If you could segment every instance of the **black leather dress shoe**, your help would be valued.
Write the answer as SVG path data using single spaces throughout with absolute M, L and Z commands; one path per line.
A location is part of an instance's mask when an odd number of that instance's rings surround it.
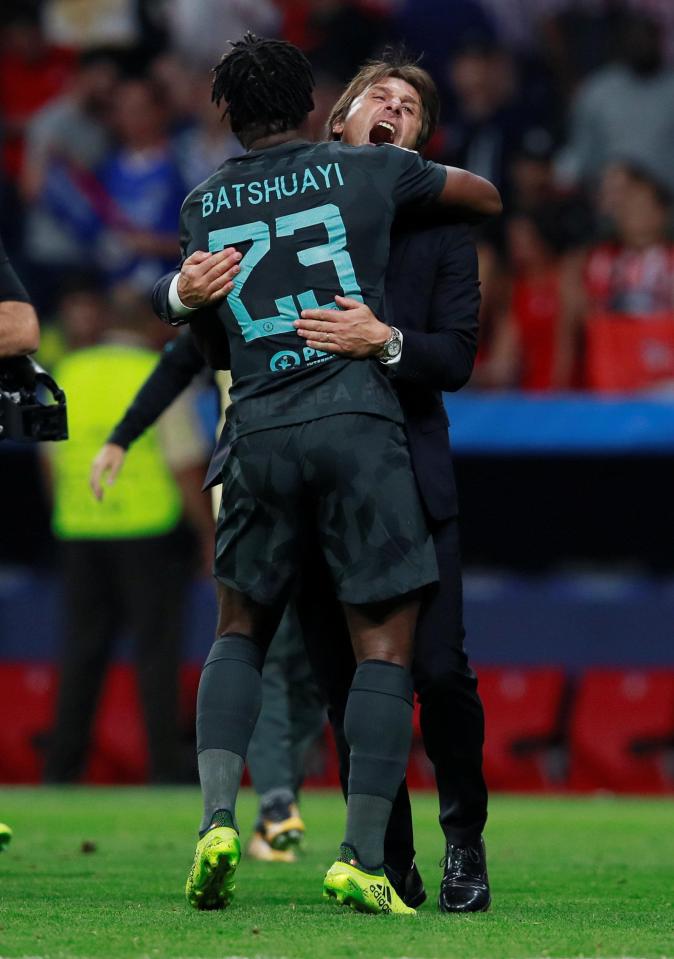
M 416 908 L 424 902 L 427 897 L 422 878 L 417 868 L 416 863 L 412 862 L 411 867 L 402 873 L 385 864 L 385 873 L 396 892 L 406 905 L 412 908 Z
M 491 902 L 484 841 L 480 839 L 478 845 L 462 846 L 448 843 L 444 863 L 444 872 L 441 884 L 438 904 L 441 912 L 461 913 L 487 911 Z

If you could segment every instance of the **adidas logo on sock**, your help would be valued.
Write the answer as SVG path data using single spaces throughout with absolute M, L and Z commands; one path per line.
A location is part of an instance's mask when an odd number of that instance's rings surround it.
M 384 913 L 391 912 L 392 895 L 390 887 L 386 884 L 380 883 L 372 883 L 370 886 L 370 890 L 378 904 Z

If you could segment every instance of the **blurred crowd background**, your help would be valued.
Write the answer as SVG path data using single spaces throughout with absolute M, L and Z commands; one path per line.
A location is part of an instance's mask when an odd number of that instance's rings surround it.
M 177 263 L 177 216 L 184 195 L 240 147 L 210 101 L 209 72 L 229 41 L 247 30 L 291 40 L 307 52 L 318 82 L 307 138 L 321 139 L 330 109 L 345 84 L 366 59 L 400 43 L 431 72 L 441 92 L 443 116 L 426 156 L 482 174 L 501 189 L 506 213 L 477 234 L 483 300 L 478 361 L 469 387 L 448 400 L 462 513 L 469 650 L 476 662 L 511 670 L 558 669 L 551 720 L 509 758 L 529 765 L 543 783 L 566 781 L 559 749 L 568 744 L 570 688 L 588 669 L 612 674 L 618 700 L 611 707 L 600 690 L 598 715 L 641 714 L 654 695 L 649 670 L 671 669 L 674 658 L 674 510 L 670 488 L 674 458 L 674 245 L 672 240 L 674 179 L 674 4 L 669 0 L 183 0 L 4 0 L 0 14 L 0 234 L 38 309 L 43 328 L 40 362 L 54 370 L 69 353 L 99 344 L 112 329 L 135 330 L 149 348 L 159 349 L 171 334 L 150 316 L 148 294 L 157 278 Z M 35 451 L 0 443 L 0 639 L 4 660 L 46 662 L 55 655 L 61 628 L 57 551 L 50 528 L 50 504 Z M 669 678 L 656 726 L 629 755 L 643 781 L 644 761 L 659 789 L 673 787 L 674 682 Z M 199 472 L 208 457 L 217 412 L 209 379 L 203 378 L 188 398 L 190 455 L 177 453 L 176 470 Z M 183 658 L 196 662 L 211 640 L 211 586 L 202 579 L 190 593 Z M 530 678 L 522 671 L 493 679 L 506 716 L 519 712 Z M 193 571 L 210 548 L 209 529 L 192 521 Z
M 451 0 L 299 0 L 54 0 L 9 2 L 3 4 L 0 39 L 0 110 L 2 137 L 2 200 L 0 229 L 48 327 L 59 335 L 65 349 L 97 334 L 92 316 L 87 330 L 71 320 L 73 295 L 126 287 L 144 295 L 176 259 L 176 216 L 183 196 L 224 159 L 240 149 L 209 100 L 209 71 L 230 40 L 249 29 L 291 40 L 307 52 L 317 76 L 316 106 L 307 136 L 322 138 L 327 113 L 346 82 L 367 58 L 379 54 L 387 44 L 403 44 L 433 75 L 442 93 L 443 120 L 427 152 L 432 159 L 469 168 L 498 184 L 507 214 L 480 236 L 483 299 L 481 351 L 473 386 L 524 390 L 650 388 L 674 377 L 674 346 L 668 317 L 674 305 L 670 233 L 674 164 L 674 11 L 668 0 Z

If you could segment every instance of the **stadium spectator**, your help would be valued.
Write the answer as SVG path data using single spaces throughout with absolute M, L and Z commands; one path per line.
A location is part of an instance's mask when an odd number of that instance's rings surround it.
M 208 447 L 195 425 L 188 398 L 173 407 L 160 424 L 141 441 L 128 461 L 124 477 L 98 504 L 86 491 L 89 465 L 113 424 L 157 359 L 150 340 L 156 326 L 144 300 L 120 291 L 106 311 L 107 329 L 99 344 L 74 351 L 56 368 L 69 398 L 70 440 L 51 451 L 49 465 L 53 488 L 53 530 L 61 545 L 66 627 L 65 644 L 62 654 L 60 690 L 44 777 L 51 782 L 74 782 L 84 770 L 96 704 L 119 630 L 125 626 L 132 630 L 140 691 L 148 739 L 151 781 L 172 783 L 183 778 L 178 735 L 178 674 L 185 593 L 192 561 L 179 527 L 184 510 L 201 525 L 203 539 L 212 545 L 212 524 L 208 505 L 197 515 L 200 480 Z
M 669 233 L 671 193 L 647 171 L 624 165 L 617 165 L 607 171 L 605 181 L 619 177 L 620 181 L 611 197 L 605 197 L 604 211 L 612 218 L 615 234 L 614 239 L 593 247 L 589 252 L 585 272 L 585 284 L 589 312 L 638 313 L 646 315 L 674 309 L 674 284 L 672 280 L 672 255 L 674 248 Z
M 220 58 L 227 42 L 241 36 L 248 30 L 260 35 L 275 36 L 279 32 L 281 19 L 277 4 L 270 0 L 176 0 L 171 0 L 167 10 L 170 32 L 170 44 L 172 49 L 181 54 L 195 67 L 207 70 Z
M 116 92 L 112 122 L 119 143 L 103 161 L 98 172 L 99 190 L 95 183 L 89 192 L 89 199 L 96 212 L 101 232 L 98 247 L 99 264 L 109 283 L 129 282 L 138 290 L 149 290 L 157 277 L 174 262 L 177 254 L 176 231 L 179 211 L 186 189 L 168 138 L 167 112 L 159 91 L 151 81 L 131 78 L 121 83 Z
M 70 352 L 94 346 L 99 343 L 106 327 L 106 308 L 104 299 L 101 294 L 102 286 L 100 275 L 94 271 L 79 270 L 68 274 L 59 286 L 52 321 L 44 325 L 39 357 L 39 362 L 48 369 L 52 369 Z
M 528 56 L 537 51 L 537 42 L 539 38 L 540 21 L 550 0 L 539 0 L 535 5 L 528 0 L 480 0 L 480 4 L 493 21 L 499 41 L 508 49 L 520 55 Z
M 559 175 L 563 182 L 596 184 L 608 163 L 621 161 L 633 163 L 650 170 L 670 188 L 674 188 L 674 168 L 671 161 L 674 150 L 674 70 L 666 67 L 663 60 L 662 37 L 656 22 L 641 15 L 634 15 L 623 20 L 620 33 L 620 45 L 618 61 L 597 71 L 586 79 L 578 89 L 571 105 L 569 139 L 558 160 Z
M 662 37 L 663 49 L 666 61 L 670 66 L 674 66 L 674 5 L 668 0 L 627 0 L 628 7 L 636 12 L 649 17 L 656 23 Z
M 90 257 L 90 247 L 97 230 L 96 216 L 83 195 L 83 188 L 91 179 L 93 171 L 102 161 L 110 142 L 108 124 L 115 86 L 118 79 L 118 67 L 108 52 L 94 52 L 83 55 L 64 92 L 34 115 L 27 127 L 23 168 L 21 174 L 21 191 L 27 207 L 24 251 L 35 279 L 34 284 L 44 308 L 50 307 L 54 287 L 68 271 L 78 270 Z
M 190 128 L 198 121 L 202 105 L 198 99 L 200 95 L 199 86 L 204 83 L 208 75 L 207 71 L 193 66 L 179 54 L 170 51 L 166 51 L 150 60 L 147 69 L 149 77 L 161 92 L 167 115 L 167 124 L 171 135 L 175 136 Z
M 281 30 L 282 36 L 302 49 L 310 59 L 316 80 L 314 95 L 314 109 L 309 115 L 302 132 L 309 139 L 318 141 L 324 137 L 326 124 L 333 105 L 339 97 L 344 83 L 362 63 L 374 54 L 391 32 L 389 2 L 371 3 L 346 0 L 281 0 L 280 6 L 283 14 Z
M 423 57 L 423 65 L 435 78 L 442 93 L 446 93 L 446 66 L 455 53 L 469 44 L 476 43 L 490 44 L 496 42 L 496 26 L 491 16 L 478 0 L 457 0 L 451 3 L 439 3 L 434 0 L 403 0 L 392 4 L 392 29 L 394 37 L 403 43 L 412 54 Z
M 48 42 L 79 50 L 86 50 L 103 45 L 113 46 L 118 49 L 130 48 L 137 44 L 140 37 L 139 8 L 141 4 L 136 0 L 89 0 L 84 3 L 79 0 L 42 0 L 42 27 Z
M 537 44 L 540 54 L 554 77 L 556 85 L 566 103 L 570 100 L 580 83 L 589 75 L 602 68 L 615 59 L 616 51 L 626 20 L 636 15 L 648 17 L 656 23 L 661 34 L 665 59 L 670 66 L 674 64 L 674 5 L 668 0 L 593 0 L 537 0 L 536 5 L 524 1 L 530 13 L 535 16 L 539 25 Z M 486 0 L 508 12 L 508 6 L 521 0 Z
M 75 67 L 76 59 L 72 51 L 49 45 L 41 34 L 38 11 L 30 3 L 10 5 L 8 13 L 2 13 L 0 41 L 0 114 L 3 126 L 2 164 L 7 176 L 16 180 L 22 167 L 25 129 L 31 117 L 44 105 L 63 90 Z
M 499 187 L 506 204 L 510 202 L 510 169 L 513 158 L 527 131 L 533 128 L 540 129 L 549 119 L 540 105 L 522 91 L 517 63 L 508 51 L 489 40 L 470 40 L 455 55 L 450 66 L 452 89 L 456 102 L 456 115 L 444 126 L 442 150 L 445 157 L 463 167 L 488 179 Z M 551 112 L 546 104 L 547 114 Z
M 603 210 L 610 218 L 615 233 L 612 239 L 591 246 L 565 278 L 562 293 L 564 306 L 558 357 L 560 385 L 571 385 L 573 365 L 578 361 L 583 342 L 586 348 L 586 373 L 590 386 L 634 388 L 654 384 L 663 377 L 669 379 L 674 372 L 671 357 L 674 346 L 674 245 L 669 236 L 671 193 L 651 173 L 633 166 L 617 165 L 607 170 L 604 179 Z M 596 365 L 602 358 L 612 369 L 610 382 L 597 377 Z M 638 356 L 643 364 L 640 369 L 634 366 Z
M 558 190 L 555 182 L 553 161 L 555 146 L 555 141 L 550 131 L 544 127 L 533 127 L 528 129 L 515 149 L 511 161 L 509 172 L 511 187 L 511 201 L 513 210 L 537 211 L 558 197 Z
M 560 240 L 555 208 L 551 207 L 545 212 L 516 214 L 509 219 L 506 229 L 506 237 L 510 268 L 508 302 L 498 315 L 491 331 L 488 354 L 480 364 L 474 383 L 483 387 L 500 388 L 516 386 L 524 390 L 543 391 L 554 387 L 554 368 L 560 321 Z
M 362 63 L 374 54 L 385 38 L 384 21 L 365 5 L 354 0 L 304 0 L 288 2 L 281 3 L 284 10 L 283 37 L 303 49 L 319 77 L 342 83 L 349 79 Z
M 605 0 L 541 0 L 536 4 L 540 25 L 540 51 L 566 104 L 572 97 L 578 86 L 587 76 L 604 67 L 615 58 L 616 43 L 625 15 L 625 4 Z
M 227 118 L 222 119 L 210 99 L 210 79 L 206 76 L 200 77 L 192 76 L 190 85 L 193 114 L 193 121 L 174 138 L 175 154 L 183 178 L 190 190 L 209 176 L 213 169 L 229 157 L 240 155 L 242 151 L 240 143 L 232 133 Z

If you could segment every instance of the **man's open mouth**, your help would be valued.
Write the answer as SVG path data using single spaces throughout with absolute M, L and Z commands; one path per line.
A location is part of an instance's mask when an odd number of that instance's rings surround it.
M 370 132 L 369 137 L 370 142 L 374 144 L 383 143 L 387 143 L 391 144 L 394 142 L 395 128 L 392 124 L 386 121 L 378 121 L 373 127 Z

